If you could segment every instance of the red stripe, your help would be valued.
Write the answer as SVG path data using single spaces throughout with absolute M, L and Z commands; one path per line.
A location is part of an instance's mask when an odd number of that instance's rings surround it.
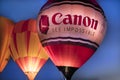
M 95 1 L 97 0 L 91 0 L 89 1 L 97 5 L 99 4 Z
M 21 32 L 21 28 L 24 23 L 24 21 L 19 21 L 21 22 L 16 23 L 14 29 L 13 28 L 13 33 L 20 33 Z
M 21 31 L 22 32 L 28 31 L 29 26 L 28 28 L 29 22 L 29 20 L 27 20 L 27 22 L 26 20 L 22 26 Z

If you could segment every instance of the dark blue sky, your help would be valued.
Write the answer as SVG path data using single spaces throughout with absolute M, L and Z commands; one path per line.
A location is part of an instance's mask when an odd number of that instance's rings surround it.
M 73 77 L 73 80 L 84 80 L 88 79 L 89 80 L 120 80 L 120 0 L 98 0 L 99 3 L 103 9 L 107 18 L 108 26 L 107 33 L 103 42 L 97 51 L 87 63 L 86 63 L 77 71 L 76 72 Z M 18 21 L 27 19 L 32 18 L 36 18 L 39 11 L 41 7 L 47 1 L 45 0 L 0 0 L 0 16 L 4 16 L 8 18 L 9 18 L 15 22 L 19 22 Z M 11 59 L 10 58 L 9 62 L 6 67 L 2 73 L 0 73 L 0 80 L 27 80 L 27 78 L 24 74 L 19 68 L 15 62 Z M 53 63 L 49 60 L 40 71 L 36 77 L 35 80 L 62 80 L 62 77 Z

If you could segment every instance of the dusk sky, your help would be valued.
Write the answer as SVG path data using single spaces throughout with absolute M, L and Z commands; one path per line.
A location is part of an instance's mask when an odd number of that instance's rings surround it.
M 102 43 L 98 49 L 92 57 L 80 68 L 79 68 L 73 76 L 72 80 L 120 80 L 120 0 L 97 0 L 100 5 L 103 9 L 105 13 L 107 20 L 107 32 L 105 37 Z M 41 7 L 45 4 L 46 0 L 0 0 L 0 16 L 3 16 L 8 18 L 16 22 L 27 19 L 32 18 L 36 19 L 39 11 Z M 18 66 L 11 58 L 8 63 L 6 67 L 2 73 L 0 73 L 0 80 L 27 80 L 27 78 L 25 75 Z M 62 76 L 52 62 L 53 61 L 48 60 L 47 62 L 42 68 L 39 72 L 35 79 L 36 80 L 63 80 L 62 77 Z

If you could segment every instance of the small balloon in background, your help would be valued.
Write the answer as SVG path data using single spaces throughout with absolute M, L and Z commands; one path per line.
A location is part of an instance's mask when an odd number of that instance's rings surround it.
M 14 28 L 13 33 L 11 37 L 11 41 L 10 46 L 11 55 L 14 60 L 25 74 L 26 74 L 29 79 L 30 80 L 34 80 L 34 79 L 39 71 L 48 59 L 48 55 L 47 57 L 46 52 L 42 46 L 39 40 L 38 34 L 37 33 L 36 24 L 36 20 L 32 19 L 27 19 L 29 20 L 23 20 L 17 23 L 16 24 Z
M 7 64 L 10 57 L 9 45 L 10 41 L 10 36 L 11 36 L 14 25 L 14 22 L 11 20 L 5 17 L 1 16 L 0 17 L 0 72 L 2 72 Z

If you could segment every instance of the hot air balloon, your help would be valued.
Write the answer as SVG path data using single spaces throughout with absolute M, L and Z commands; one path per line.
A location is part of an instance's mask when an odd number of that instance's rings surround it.
M 97 0 L 48 0 L 48 1 L 41 9 L 38 16 L 37 23 L 38 35 L 39 33 L 40 40 L 46 51 L 47 51 L 50 58 L 60 71 L 63 73 L 67 80 L 70 80 L 74 72 L 84 64 L 95 52 L 100 45 L 100 44 L 102 41 L 106 32 L 106 19 L 103 11 L 96 1 Z
M 39 40 L 38 34 L 37 33 L 36 24 L 36 20 L 32 19 L 27 19 L 29 20 L 24 20 L 17 23 L 16 24 L 14 28 L 13 33 L 11 38 L 10 49 L 11 55 L 15 62 L 17 63 L 24 73 L 28 76 L 29 80 L 34 80 L 35 77 L 41 68 L 45 63 L 47 61 L 48 57 L 46 54 L 46 53 Z
M 0 16 L 0 72 L 2 72 L 8 62 L 8 61 L 10 57 L 9 47 L 10 37 L 14 26 L 14 22 L 11 20 L 2 16 Z

